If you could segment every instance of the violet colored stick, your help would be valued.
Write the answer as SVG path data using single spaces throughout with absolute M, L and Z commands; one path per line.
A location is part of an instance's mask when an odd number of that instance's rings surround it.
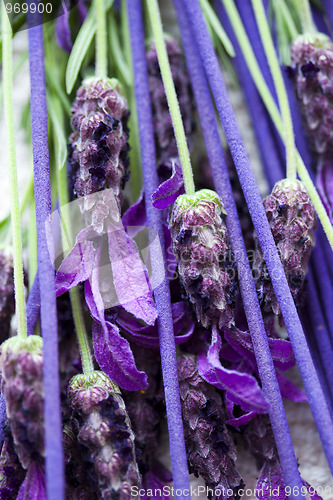
M 171 309 L 171 301 L 168 281 L 165 276 L 162 283 L 154 289 L 154 293 L 158 315 L 158 322 L 162 368 L 168 423 L 173 480 L 175 489 L 183 492 L 175 496 L 180 499 L 190 498 L 189 489 L 189 477 L 182 419 L 177 369 L 177 365 Z M 130 29 L 135 93 L 138 117 L 144 185 L 148 226 L 157 232 L 161 246 L 164 250 L 164 238 L 162 225 L 161 212 L 153 207 L 151 200 L 152 195 L 158 186 L 158 179 L 156 166 L 153 124 L 149 90 L 148 73 L 145 51 L 141 0 L 128 0 L 127 5 Z M 154 255 L 154 245 L 150 242 L 151 259 L 153 271 L 153 276 L 158 277 L 162 271 L 158 268 L 160 259 Z
M 301 481 L 280 391 L 269 347 L 257 294 L 243 239 L 227 168 L 217 126 L 214 109 L 209 88 L 195 42 L 186 18 L 186 14 L 180 0 L 174 0 L 188 69 L 195 98 L 203 135 L 216 189 L 222 200 L 227 213 L 226 222 L 232 249 L 236 257 L 240 288 L 246 315 L 265 397 L 270 405 L 269 413 L 286 484 L 292 488 L 301 486 Z
M 64 462 L 62 442 L 62 429 L 60 397 L 57 319 L 54 270 L 51 263 L 47 245 L 45 223 L 51 212 L 51 200 L 49 166 L 46 93 L 45 84 L 43 33 L 42 24 L 36 25 L 36 17 L 31 13 L 28 17 L 29 33 L 29 58 L 30 62 L 31 114 L 32 139 L 34 167 L 34 182 L 36 213 L 37 233 L 38 265 L 40 280 L 41 310 L 41 328 L 43 339 L 43 364 L 45 439 L 46 484 L 48 500 L 62 500 L 64 496 Z M 41 22 L 41 17 L 37 21 Z
M 198 48 L 225 133 L 243 191 L 275 292 L 293 348 L 310 404 L 330 467 L 333 472 L 333 426 L 325 399 L 306 341 L 302 327 L 275 244 L 255 180 L 229 99 L 216 55 L 199 5 L 198 0 L 184 0 L 189 21 L 196 38 Z
M 39 284 L 38 269 L 32 286 L 29 293 L 26 305 L 27 334 L 32 335 L 34 334 L 37 323 L 40 316 L 40 293 Z

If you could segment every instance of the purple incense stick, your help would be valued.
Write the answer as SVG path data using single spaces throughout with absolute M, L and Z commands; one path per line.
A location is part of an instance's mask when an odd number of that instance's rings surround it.
M 272 282 L 274 289 L 294 351 L 309 401 L 330 467 L 333 472 L 333 425 L 329 413 L 327 405 L 306 341 L 302 327 L 275 244 L 255 180 L 229 99 L 216 55 L 199 5 L 198 0 L 184 0 L 187 14 L 197 41 L 198 48 L 226 136 L 242 188 Z
M 29 293 L 26 306 L 27 335 L 34 335 L 36 325 L 40 316 L 40 295 L 38 269 L 32 286 Z
M 30 83 L 31 91 L 31 118 L 34 170 L 34 182 L 36 213 L 38 258 L 38 265 L 40 280 L 41 310 L 41 328 L 43 339 L 43 353 L 44 361 L 43 366 L 44 398 L 46 482 L 48 500 L 62 500 L 64 496 L 64 462 L 62 442 L 62 423 L 61 418 L 58 349 L 57 321 L 54 273 L 47 246 L 45 224 L 51 212 L 51 201 L 49 167 L 46 93 L 45 84 L 43 34 L 41 19 L 33 15 L 28 16 L 29 32 Z
M 180 402 L 176 353 L 174 338 L 169 285 L 166 276 L 154 292 L 155 299 L 158 312 L 158 322 L 162 368 L 164 385 L 170 444 L 170 450 L 174 487 L 180 493 L 176 493 L 176 499 L 190 498 L 189 489 L 189 477 Z M 140 0 L 132 0 L 127 2 L 131 41 L 134 81 L 139 127 L 146 208 L 148 226 L 157 232 L 162 248 L 164 248 L 164 239 L 161 216 L 162 212 L 154 208 L 151 201 L 152 194 L 158 186 L 158 178 L 156 168 L 155 150 L 152 113 L 150 100 L 147 65 L 145 51 L 142 13 Z M 159 259 L 154 256 L 154 246 L 151 241 L 150 248 L 153 274 L 156 278 L 161 272 L 159 268 Z
M 227 213 L 226 221 L 232 249 L 236 257 L 240 287 L 243 301 L 265 397 L 270 405 L 269 413 L 286 484 L 292 487 L 301 487 L 301 481 L 291 439 L 287 421 L 272 359 L 256 290 L 243 239 L 227 168 L 219 135 L 209 88 L 198 52 L 180 0 L 174 0 L 188 69 L 196 102 L 207 153 L 211 167 L 216 188 L 222 200 Z

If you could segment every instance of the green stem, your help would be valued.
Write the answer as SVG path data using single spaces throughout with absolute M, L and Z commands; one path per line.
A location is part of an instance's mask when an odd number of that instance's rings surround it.
M 95 0 L 96 10 L 96 20 L 97 24 L 96 37 L 96 76 L 102 78 L 106 77 L 108 72 L 107 67 L 107 36 L 106 19 L 105 0 Z
M 233 46 L 229 38 L 221 24 L 218 18 L 208 0 L 199 0 L 199 1 L 207 22 L 211 27 L 222 44 L 227 54 L 231 57 L 235 57 L 235 51 Z
M 193 175 L 188 147 L 179 105 L 172 76 L 164 39 L 162 23 L 157 0 L 147 0 L 147 4 L 153 33 L 155 41 L 157 54 L 161 73 L 172 121 L 177 143 L 178 151 L 182 167 L 185 190 L 187 194 L 193 194 L 195 190 Z
M 7 138 L 8 164 L 11 209 L 11 217 L 13 250 L 14 272 L 15 294 L 16 311 L 18 326 L 18 335 L 23 339 L 27 337 L 27 330 L 25 312 L 24 283 L 23 273 L 22 250 L 22 243 L 20 221 L 20 215 L 15 148 L 14 122 L 12 89 L 12 31 L 8 16 L 6 11 L 4 2 L 2 2 L 2 16 L 3 82 L 4 107 L 5 123 Z
M 82 308 L 80 300 L 79 291 L 77 287 L 70 289 L 70 296 L 74 321 L 77 338 L 79 346 L 83 370 L 84 374 L 87 375 L 91 374 L 94 368 L 93 365 L 88 338 L 85 326 Z M 61 218 L 61 227 L 62 239 L 64 248 L 71 248 L 71 241 L 69 241 L 71 233 L 71 225 L 69 209 L 69 202 L 67 178 L 67 170 L 65 166 L 62 168 L 57 168 L 57 181 Z M 54 107 L 60 112 L 61 106 L 59 105 Z M 55 148 L 59 147 L 57 142 L 55 139 Z
M 264 79 L 260 68 L 258 64 L 249 40 L 240 17 L 233 0 L 222 0 L 229 17 L 249 70 L 257 89 L 265 105 L 276 128 L 282 139 L 284 138 L 284 129 L 282 120 L 278 109 L 267 85 Z M 315 187 L 312 182 L 300 154 L 297 151 L 296 156 L 298 173 L 301 180 L 304 184 L 306 188 L 332 248 L 333 250 L 333 228 L 329 218 L 317 192 Z
M 301 21 L 304 35 L 306 33 L 316 33 L 317 31 L 313 22 L 311 10 L 309 0 L 299 0 L 299 6 L 301 17 Z
M 286 147 L 286 164 L 287 178 L 293 180 L 297 178 L 296 161 L 296 150 L 294 134 L 291 114 L 287 95 L 278 59 L 275 50 L 264 8 L 262 0 L 251 0 L 262 42 L 272 75 L 277 94 L 283 122 L 284 126 L 284 140 Z
M 299 33 L 295 23 L 291 14 L 285 2 L 285 0 L 275 0 L 276 8 L 281 10 L 281 13 L 288 29 L 290 37 L 292 38 L 292 40 L 296 39 L 299 35 Z

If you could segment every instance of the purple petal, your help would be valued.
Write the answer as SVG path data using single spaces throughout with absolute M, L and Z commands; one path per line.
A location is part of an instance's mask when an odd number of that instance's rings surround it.
M 204 353 L 199 356 L 198 364 L 199 372 L 206 381 L 220 389 L 228 391 L 229 397 L 235 404 L 239 404 L 244 411 L 256 411 L 260 413 L 264 413 L 268 411 L 268 404 L 255 378 L 245 373 L 241 373 L 237 371 L 227 369 L 222 366 L 219 358 L 219 354 L 221 346 L 221 340 L 216 328 L 213 328 L 212 341 L 211 345 L 208 350 L 207 357 Z
M 137 370 L 132 352 L 129 343 L 120 335 L 117 327 L 110 322 L 106 322 L 106 328 L 95 321 L 93 327 L 93 340 L 95 356 L 100 368 L 116 383 L 123 389 L 128 390 L 134 390 L 145 389 L 148 384 L 146 374 Z
M 77 4 L 79 12 L 80 23 L 83 24 L 84 21 L 87 15 L 87 9 L 84 4 L 84 1 L 82 0 L 78 0 Z
M 163 488 L 165 484 L 172 481 L 172 476 L 168 469 L 165 468 L 161 463 L 157 461 L 150 471 L 143 475 L 143 487 L 145 491 L 150 490 L 155 491 L 154 499 L 159 500 L 165 500 L 170 498 L 169 494 L 165 495 L 163 493 Z M 147 496 L 146 493 L 143 497 L 142 496 L 143 500 L 147 500 L 151 499 L 151 496 Z M 160 490 L 161 494 L 158 494 Z
M 136 203 L 127 209 L 127 210 L 122 217 L 122 221 L 124 228 L 130 237 L 134 238 L 139 231 L 147 224 L 145 205 L 145 201 L 144 192 L 141 193 Z
M 136 243 L 128 236 L 124 230 L 109 226 L 108 239 L 109 237 L 109 253 L 114 281 L 114 286 L 120 303 L 124 309 L 149 325 L 153 325 L 156 319 L 157 314 L 149 281 L 146 269 L 139 253 Z
M 152 195 L 152 203 L 155 208 L 160 209 L 164 209 L 171 205 L 176 200 L 178 196 L 184 193 L 184 188 L 182 172 L 180 162 L 178 158 L 174 158 L 170 160 L 172 169 L 172 173 L 171 177 L 160 185 Z
M 280 464 L 277 459 L 276 461 L 267 461 L 261 470 L 259 479 L 258 480 L 256 488 L 256 497 L 260 500 L 270 500 L 274 497 L 274 500 L 284 500 L 288 498 L 285 492 L 285 485 L 281 468 Z
M 327 212 L 332 223 L 333 223 L 333 164 L 329 161 L 325 161 L 320 167 L 317 177 L 317 186 L 319 194 Z
M 17 500 L 47 500 L 45 488 L 44 478 L 44 474 L 40 466 L 32 462 L 29 467 L 25 478 L 18 493 Z
M 279 384 L 281 395 L 284 398 L 296 402 L 308 402 L 307 395 L 292 382 L 280 373 L 276 371 L 277 379 Z
M 72 45 L 70 28 L 69 21 L 69 11 L 66 9 L 64 9 L 64 14 L 56 18 L 56 23 L 55 32 L 58 44 L 65 52 L 70 53 L 72 49 Z
M 228 396 L 228 392 L 226 392 L 225 397 L 225 401 L 228 418 L 228 420 L 226 420 L 226 424 L 228 424 L 236 428 L 237 429 L 239 429 L 239 425 L 240 426 L 247 424 L 252 418 L 258 414 L 259 413 L 254 411 L 246 413 L 245 413 L 239 417 L 234 417 L 233 412 L 235 405 L 229 398 Z
M 79 283 L 86 281 L 91 275 L 94 263 L 96 251 L 92 242 L 86 238 L 92 229 L 87 228 L 80 232 L 73 248 L 61 264 L 57 273 L 55 282 L 56 286 L 56 294 L 58 296 L 75 287 Z
M 157 322 L 152 326 L 144 326 L 137 320 L 123 311 L 120 311 L 116 319 L 117 324 L 124 330 L 129 333 L 134 341 L 139 344 L 148 347 L 159 347 L 158 331 Z M 188 340 L 192 334 L 195 326 L 195 322 L 189 312 L 187 303 L 182 301 L 177 303 L 172 304 L 172 316 L 174 328 L 175 343 L 179 344 Z

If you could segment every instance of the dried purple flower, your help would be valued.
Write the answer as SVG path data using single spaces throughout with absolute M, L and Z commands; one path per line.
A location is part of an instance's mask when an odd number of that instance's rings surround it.
M 150 41 L 146 55 L 148 66 L 150 95 L 153 111 L 153 119 L 156 151 L 156 155 L 159 162 L 167 161 L 170 158 L 178 156 L 178 151 L 170 114 L 161 75 L 154 41 Z M 194 129 L 192 92 L 182 52 L 177 41 L 173 37 L 167 36 L 165 41 L 173 79 L 175 86 L 184 126 L 188 142 L 191 142 L 191 137 Z
M 20 487 L 24 479 L 25 472 L 20 463 L 14 448 L 13 438 L 10 432 L 9 426 L 6 426 L 5 431 L 7 435 L 1 451 L 0 464 L 0 496 L 1 500 L 9 500 L 16 497 Z
M 0 252 L 0 341 L 1 343 L 9 337 L 10 329 L 10 322 L 15 310 L 14 293 L 13 264 L 12 259 L 6 256 L 4 253 Z
M 122 199 L 122 190 L 129 176 L 128 171 L 129 162 L 128 157 L 128 133 L 127 122 L 129 115 L 126 99 L 122 96 L 118 80 L 105 78 L 103 79 L 87 78 L 79 89 L 72 108 L 72 115 L 71 124 L 74 131 L 70 138 L 69 159 L 74 194 L 79 198 L 106 189 L 111 189 L 120 206 Z M 84 210 L 92 210 L 91 206 L 84 205 Z
M 233 257 L 231 252 L 225 224 L 225 213 L 221 199 L 214 191 L 204 189 L 192 195 L 182 195 L 178 197 L 173 207 L 170 219 L 170 225 L 173 244 L 173 251 L 177 261 L 180 277 L 190 301 L 194 304 L 198 320 L 207 328 L 212 324 L 229 325 L 233 320 L 233 311 L 237 290 Z
M 2 380 L 1 389 L 6 401 L 7 414 L 17 454 L 23 467 L 27 469 L 33 461 L 43 465 L 44 459 L 44 412 L 43 365 L 42 342 L 41 337 L 31 335 L 25 340 L 16 337 L 8 340 L 1 347 L 1 356 L 0 360 Z
M 301 181 L 285 179 L 276 183 L 271 193 L 264 201 L 264 205 L 268 219 L 293 298 L 298 307 L 301 303 L 302 293 L 306 275 L 309 258 L 315 243 L 313 234 L 317 224 L 315 210 L 304 186 Z M 256 239 L 256 254 L 253 268 L 256 272 L 258 293 L 263 307 L 266 312 L 273 312 L 279 316 L 280 309 L 258 242 Z
M 131 496 L 131 487 L 140 485 L 141 479 L 135 458 L 134 437 L 124 403 L 117 386 L 102 372 L 94 372 L 88 376 L 80 375 L 75 376 L 70 383 L 68 393 L 69 398 L 73 411 L 73 419 L 77 421 L 79 442 L 87 448 L 86 467 L 95 477 L 96 486 L 99 498 L 110 500 L 116 498 L 120 500 L 129 500 Z
M 224 425 L 225 417 L 221 399 L 215 388 L 203 380 L 198 371 L 197 359 L 194 355 L 183 354 L 178 357 L 178 371 L 182 404 L 182 411 L 188 460 L 190 467 L 190 472 L 203 477 L 209 487 L 222 490 L 223 494 L 220 498 L 228 498 L 226 491 L 231 489 L 235 492 L 230 498 L 238 498 L 237 491 L 244 484 L 235 466 L 236 456 L 236 450 L 231 435 Z
M 297 96 L 299 100 L 301 109 L 304 116 L 308 135 L 312 138 L 315 151 L 320 155 L 330 156 L 333 151 L 333 49 L 333 43 L 325 34 L 319 34 L 309 37 L 308 35 L 298 37 L 293 43 L 291 47 L 291 54 L 292 62 L 295 67 L 295 84 Z

